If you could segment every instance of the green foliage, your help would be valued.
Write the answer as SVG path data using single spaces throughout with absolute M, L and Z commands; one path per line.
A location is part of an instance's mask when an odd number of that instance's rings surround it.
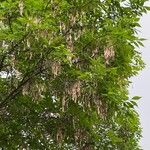
M 136 51 L 136 47 L 143 46 L 142 42 L 144 39 L 138 37 L 136 27 L 140 27 L 139 22 L 140 17 L 150 9 L 144 4 L 147 0 L 91 0 L 55 0 L 51 1 L 47 0 L 6 0 L 0 2 L 0 102 L 0 149 L 30 149 L 71 150 L 75 149 L 88 150 L 141 150 L 138 142 L 141 136 L 141 131 L 138 114 L 135 110 L 139 96 L 135 96 L 130 100 L 128 96 L 128 87 L 130 83 L 130 77 L 136 75 L 144 66 L 140 53 Z

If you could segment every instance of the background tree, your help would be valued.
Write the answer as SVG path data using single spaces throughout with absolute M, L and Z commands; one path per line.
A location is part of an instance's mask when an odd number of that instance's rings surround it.
M 144 5 L 146 0 L 47 0 L 3 0 L 0 4 L 0 71 L 1 75 L 0 80 L 0 148 L 5 149 L 44 149 L 64 149 L 71 150 L 75 149 L 86 150 L 136 150 L 140 149 L 138 142 L 141 136 L 141 129 L 139 125 L 139 120 L 137 112 L 135 110 L 136 100 L 140 98 L 136 96 L 131 99 L 128 96 L 128 87 L 130 82 L 130 78 L 138 73 L 144 66 L 140 53 L 135 49 L 142 44 L 142 39 L 138 38 L 137 31 L 139 17 L 150 8 Z

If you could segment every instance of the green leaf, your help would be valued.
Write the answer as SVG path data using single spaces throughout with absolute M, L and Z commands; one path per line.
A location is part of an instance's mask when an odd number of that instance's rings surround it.
M 138 100 L 142 97 L 138 96 L 135 96 L 131 99 L 136 100 Z

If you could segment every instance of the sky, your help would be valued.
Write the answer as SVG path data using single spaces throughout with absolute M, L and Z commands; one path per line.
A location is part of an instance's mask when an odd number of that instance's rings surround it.
M 143 129 L 142 134 L 143 138 L 141 140 L 140 144 L 143 149 L 144 150 L 150 150 L 150 12 L 144 15 L 143 16 L 140 21 L 140 24 L 142 28 L 138 29 L 140 30 L 139 36 L 147 39 L 148 40 L 144 41 L 144 47 L 140 48 L 139 50 L 142 54 L 143 59 L 146 64 L 146 66 L 144 70 L 140 72 L 138 76 L 132 78 L 132 83 L 130 89 L 129 87 L 130 95 L 133 96 L 137 95 L 143 97 L 139 100 L 138 105 L 138 110 L 140 117 L 141 125 Z M 150 2 L 149 3 L 150 5 Z

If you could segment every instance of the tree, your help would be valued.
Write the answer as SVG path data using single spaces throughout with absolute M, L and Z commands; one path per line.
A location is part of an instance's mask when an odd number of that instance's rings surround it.
M 64 149 L 71 150 L 75 149 L 86 150 L 136 150 L 140 149 L 138 142 L 141 136 L 141 131 L 138 114 L 135 110 L 137 96 L 129 100 L 128 91 L 128 87 L 130 83 L 130 78 L 138 73 L 144 66 L 140 53 L 136 51 L 137 47 L 142 45 L 142 39 L 138 38 L 136 29 L 139 25 L 138 22 L 143 13 L 146 13 L 149 8 L 143 4 L 146 0 L 52 0 L 6 0 L 2 0 L 0 6 L 0 71 L 1 75 L 0 80 L 0 148 L 5 149 L 51 149 L 61 150 Z

